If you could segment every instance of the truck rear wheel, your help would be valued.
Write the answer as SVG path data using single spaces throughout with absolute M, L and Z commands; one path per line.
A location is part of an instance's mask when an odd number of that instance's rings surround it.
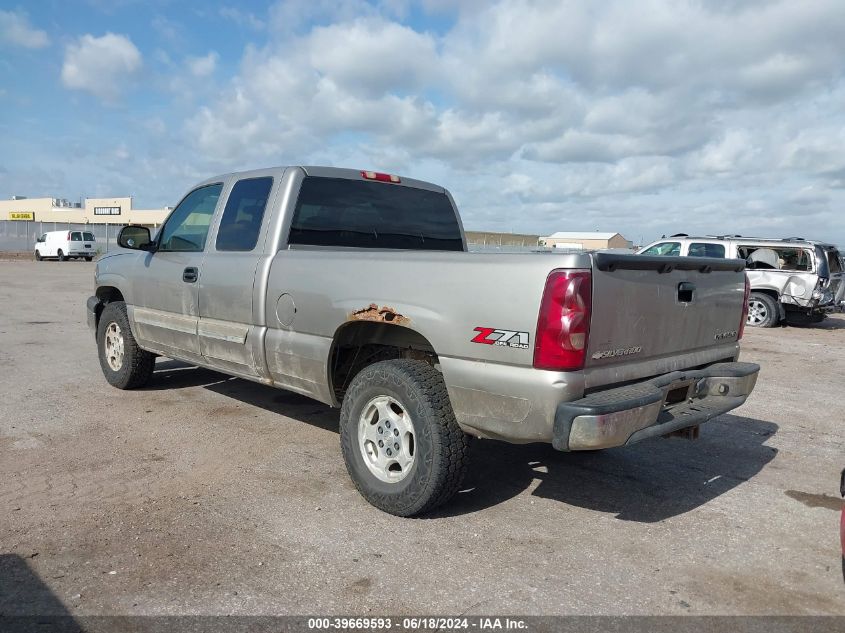
M 779 321 L 779 316 L 777 302 L 770 296 L 764 293 L 752 292 L 749 298 L 749 307 L 746 325 L 753 327 L 770 328 L 776 326 Z
M 109 302 L 104 308 L 98 324 L 97 333 L 98 352 L 101 368 L 106 379 L 111 385 L 121 389 L 132 389 L 144 386 L 152 376 L 155 360 L 155 355 L 140 348 L 132 335 L 124 301 Z
M 369 365 L 354 377 L 344 397 L 340 419 L 341 447 L 347 469 L 358 490 L 369 503 L 386 512 L 399 516 L 414 516 L 430 511 L 449 500 L 459 489 L 467 467 L 470 438 L 460 429 L 455 418 L 441 374 L 428 363 L 416 360 L 388 360 Z
M 58 261 L 62 262 L 66 260 L 66 258 L 62 250 L 60 248 L 57 253 L 57 257 Z

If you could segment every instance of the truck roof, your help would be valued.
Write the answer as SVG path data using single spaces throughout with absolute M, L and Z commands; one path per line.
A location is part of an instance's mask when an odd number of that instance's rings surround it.
M 800 237 L 772 238 L 736 235 L 737 234 L 723 235 L 703 235 L 699 236 L 682 234 L 677 234 L 661 238 L 652 242 L 653 243 L 664 241 L 673 241 L 683 240 L 690 241 L 699 240 L 724 241 L 763 243 L 773 245 L 795 244 L 800 245 L 831 247 L 836 247 L 833 244 L 817 240 L 807 239 Z
M 264 177 L 271 176 L 279 177 L 288 169 L 301 169 L 307 176 L 350 179 L 359 180 L 364 179 L 363 173 L 379 173 L 368 170 L 325 166 L 287 165 L 289 166 L 278 166 L 218 174 L 192 186 L 191 189 L 208 184 L 222 181 L 232 177 L 239 179 Z M 439 185 L 429 182 L 399 175 L 399 180 L 398 184 L 442 193 L 446 193 L 446 189 Z

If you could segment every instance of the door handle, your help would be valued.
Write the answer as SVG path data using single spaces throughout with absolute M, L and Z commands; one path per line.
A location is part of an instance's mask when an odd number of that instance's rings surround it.
M 196 282 L 198 278 L 198 269 L 195 267 L 186 267 L 183 272 L 182 278 L 184 282 L 192 283 Z

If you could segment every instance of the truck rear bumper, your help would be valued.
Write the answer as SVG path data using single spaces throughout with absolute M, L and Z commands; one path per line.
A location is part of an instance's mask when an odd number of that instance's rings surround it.
M 754 388 L 760 368 L 754 363 L 731 362 L 715 364 L 703 369 L 672 372 L 646 381 L 595 393 L 579 400 L 559 404 L 555 414 L 552 444 L 557 450 L 567 451 L 598 449 L 626 445 L 651 437 L 698 425 L 743 404 Z

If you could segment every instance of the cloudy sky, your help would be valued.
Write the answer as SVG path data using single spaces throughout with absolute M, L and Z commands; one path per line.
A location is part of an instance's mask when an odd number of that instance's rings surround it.
M 0 1 L 0 196 L 134 196 L 136 208 L 172 205 L 193 182 L 219 172 L 283 164 L 325 164 L 387 171 L 435 181 L 453 191 L 468 228 L 540 233 L 562 230 L 619 231 L 637 243 L 675 232 L 818 237 L 845 244 L 845 6 L 844 0 L 687 0 L 421 1 L 307 0 L 256 2 L 149 0 L 31 0 Z

